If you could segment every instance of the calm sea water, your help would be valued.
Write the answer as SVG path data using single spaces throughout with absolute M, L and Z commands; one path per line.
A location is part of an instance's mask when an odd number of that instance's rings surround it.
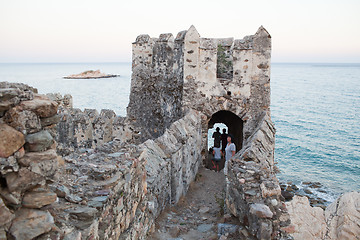
M 271 79 L 272 95 L 272 117 L 277 130 L 275 158 L 282 172 L 278 177 L 283 181 L 292 181 L 301 186 L 301 181 L 321 182 L 328 193 L 324 197 L 320 191 L 318 195 L 329 200 L 340 193 L 360 189 L 360 64 L 286 64 L 274 63 L 272 67 Z M 79 108 L 112 109 L 119 115 L 125 116 L 129 97 L 130 87 L 131 63 L 83 63 L 67 64 L 0 64 L 0 81 L 22 82 L 38 88 L 40 93 L 58 92 L 62 94 L 70 93 L 73 97 L 74 107 Z M 116 78 L 102 79 L 77 80 L 61 79 L 65 76 L 91 69 L 99 69 L 103 72 L 122 75 Z
M 82 109 L 87 108 L 100 109 L 112 109 L 119 115 L 126 116 L 126 108 L 129 100 L 131 72 L 131 63 L 68 63 L 24 64 L 4 64 L 0 63 L 0 81 L 17 82 L 25 83 L 37 88 L 41 94 L 52 93 L 71 94 L 73 97 L 74 107 Z M 79 80 L 69 79 L 63 79 L 64 76 L 80 73 L 87 70 L 98 70 L 110 74 L 117 74 L 121 77 L 100 79 L 83 79 Z
M 279 176 L 281 180 L 291 180 L 297 183 L 304 181 L 316 181 L 320 182 L 333 193 L 337 194 L 348 191 L 360 190 L 360 68 L 360 64 L 273 64 L 271 77 L 272 99 L 272 118 L 275 123 L 277 131 L 275 157 L 282 172 Z

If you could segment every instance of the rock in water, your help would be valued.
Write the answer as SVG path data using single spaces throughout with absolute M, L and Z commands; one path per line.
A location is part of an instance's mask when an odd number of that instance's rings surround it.
M 83 72 L 79 74 L 74 74 L 64 77 L 66 79 L 89 79 L 104 78 L 108 78 L 117 77 L 120 75 L 117 75 L 101 73 L 100 70 L 95 70 L 97 71 L 92 70 L 88 70 L 88 71 Z
M 16 217 L 14 220 L 10 229 L 10 233 L 17 239 L 32 239 L 42 234 L 50 231 L 54 225 L 54 220 L 48 211 L 43 211 L 23 208 L 16 212 Z
M 0 124 L 0 157 L 5 158 L 6 158 L 10 156 L 22 147 L 25 142 L 25 138 L 23 134 L 20 132 L 11 127 L 6 124 Z

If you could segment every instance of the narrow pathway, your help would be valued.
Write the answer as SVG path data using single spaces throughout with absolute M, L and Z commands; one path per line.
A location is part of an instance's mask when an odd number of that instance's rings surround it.
M 195 181 L 192 183 L 186 196 L 181 199 L 177 205 L 169 208 L 160 215 L 156 222 L 156 227 L 155 232 L 147 239 L 154 240 L 195 240 L 239 239 L 239 230 L 241 228 L 237 219 L 228 214 L 224 214 L 225 182 L 223 171 L 217 172 L 201 167 Z

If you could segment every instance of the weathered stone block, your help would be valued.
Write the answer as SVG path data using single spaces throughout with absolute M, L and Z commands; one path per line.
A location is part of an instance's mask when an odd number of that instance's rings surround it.
M 41 128 L 41 123 L 39 118 L 34 112 L 27 110 L 23 110 L 19 107 L 14 107 L 7 111 L 4 117 L 5 122 L 17 130 L 24 133 L 24 134 L 37 132 L 42 129 Z
M 1 227 L 8 223 L 12 221 L 15 216 L 6 206 L 1 198 L 0 199 L 0 227 Z
M 68 211 L 71 217 L 75 218 L 79 220 L 83 220 L 85 221 L 87 220 L 91 220 L 97 215 L 98 211 L 96 208 L 88 207 L 77 207 L 73 209 L 69 209 Z
M 57 197 L 55 193 L 52 192 L 45 189 L 40 188 L 36 188 L 38 189 L 35 189 L 30 192 L 26 192 L 23 198 L 22 204 L 24 207 L 31 208 L 40 208 L 46 205 L 48 205 L 56 201 Z
M 22 197 L 20 193 L 15 193 L 17 192 L 10 193 L 8 189 L 6 188 L 1 188 L 0 186 L 0 196 L 8 203 L 15 205 L 19 205 L 21 202 L 21 197 Z
M 43 118 L 50 117 L 56 114 L 57 112 L 58 104 L 45 96 L 41 95 L 36 95 L 33 100 L 21 102 L 19 106 L 23 109 L 33 111 L 38 116 Z
M 55 150 L 54 149 L 50 149 L 43 152 L 26 152 L 24 156 L 18 160 L 18 163 L 22 166 L 24 167 L 28 167 L 32 164 L 30 163 L 37 163 L 45 161 L 49 161 L 52 160 L 57 159 L 58 156 Z
M 59 123 L 60 121 L 60 115 L 55 115 L 50 117 L 44 118 L 39 119 L 41 120 L 41 126 L 44 127 Z
M 56 187 L 55 185 L 54 190 L 58 197 L 65 198 L 68 194 L 69 196 L 70 192 L 69 189 L 65 186 L 61 185 L 57 186 Z
M 280 196 L 281 194 L 281 189 L 277 182 L 270 182 L 264 183 L 264 182 L 260 184 L 260 186 L 262 193 L 262 197 L 264 198 L 274 196 Z
M 26 142 L 25 147 L 28 151 L 35 152 L 39 152 L 43 151 L 47 149 L 54 143 L 54 139 L 53 138 L 49 132 L 45 130 L 32 134 L 30 134 L 26 136 Z
M 273 214 L 269 207 L 267 205 L 261 204 L 251 204 L 250 207 L 250 213 L 255 215 L 260 218 L 272 218 Z
M 0 122 L 0 157 L 5 158 L 9 157 L 10 156 L 23 146 L 25 142 L 25 138 L 23 134 L 20 132 L 11 127 L 6 124 L 1 124 Z
M 0 87 L 0 112 L 5 111 L 9 109 L 14 106 L 20 102 L 20 100 L 17 96 L 21 94 L 21 92 L 19 89 L 15 88 L 5 88 L 1 89 Z
M 43 211 L 23 208 L 16 212 L 16 218 L 14 219 L 10 229 L 10 233 L 14 236 L 16 240 L 32 239 L 42 234 L 50 231 L 54 225 L 54 220 L 48 211 Z
M 26 168 L 20 168 L 19 172 L 17 173 L 9 173 L 5 176 L 8 188 L 10 192 L 18 191 L 23 192 L 28 189 L 35 186 L 45 179 L 40 175 L 33 172 Z

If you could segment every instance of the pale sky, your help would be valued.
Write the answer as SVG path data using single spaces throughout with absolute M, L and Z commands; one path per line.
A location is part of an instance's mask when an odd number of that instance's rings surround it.
M 146 33 L 153 37 L 157 37 L 161 33 L 171 32 L 175 36 L 179 31 L 186 30 L 193 24 L 202 37 L 230 37 L 241 38 L 255 33 L 260 25 L 264 26 L 272 36 L 272 62 L 360 62 L 360 0 L 262 0 L 252 1 L 235 0 L 207 1 L 187 0 L 174 1 L 168 0 L 136 0 L 130 1 L 108 0 L 0 0 L 0 62 L 131 62 L 131 43 L 135 41 L 137 35 Z

